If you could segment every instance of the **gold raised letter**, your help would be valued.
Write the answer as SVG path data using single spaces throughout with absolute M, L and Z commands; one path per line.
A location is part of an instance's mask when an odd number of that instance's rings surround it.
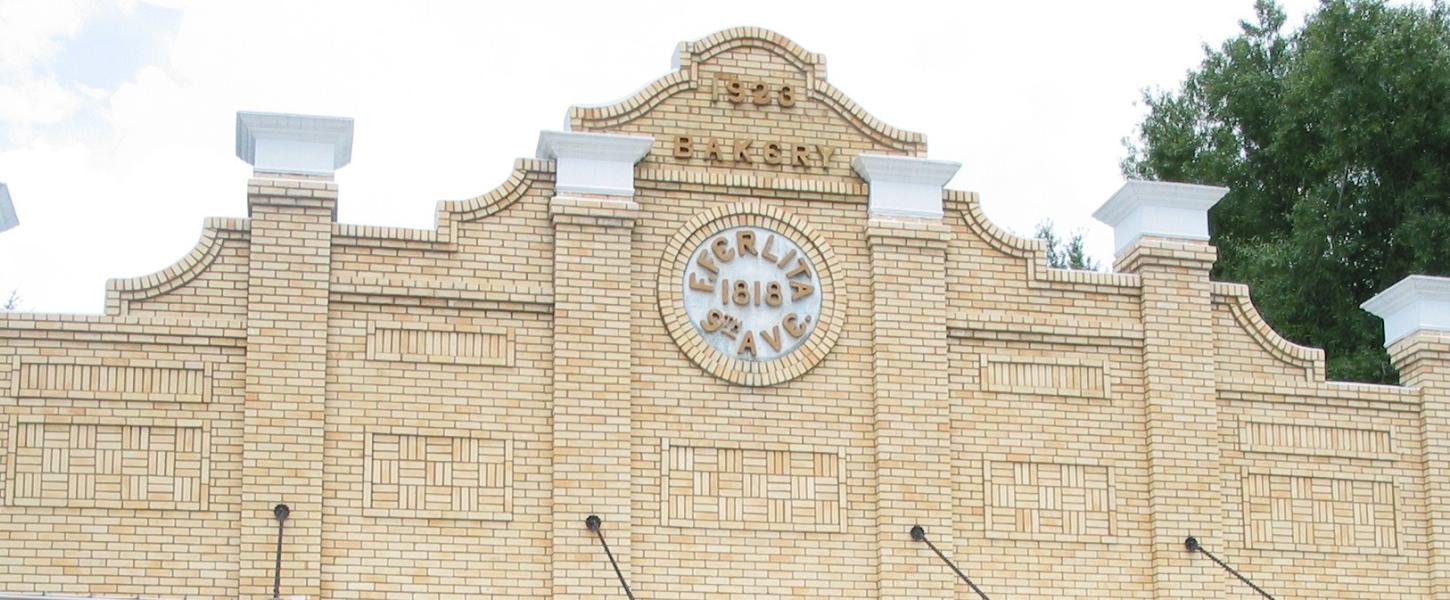
M 832 147 L 823 145 L 815 145 L 816 151 L 821 155 L 821 164 L 822 168 L 828 168 L 832 157 L 836 154 L 836 149 Z
M 797 266 L 785 274 L 789 279 L 803 273 L 808 274 L 809 265 L 805 259 L 802 258 L 797 261 Z
M 706 149 L 706 159 L 713 161 L 721 161 L 725 159 L 722 156 L 722 149 L 720 141 L 716 138 L 711 138 L 708 143 Z
M 783 295 L 781 286 L 778 282 L 772 281 L 767 284 L 766 289 L 765 302 L 772 307 L 779 307 L 783 302 Z
M 711 309 L 704 320 L 701 323 L 701 328 L 708 333 L 713 333 L 719 330 L 725 323 L 725 316 L 723 312 L 717 309 Z
M 719 275 L 719 271 L 718 267 L 707 251 L 702 251 L 697 259 L 696 263 L 701 267 L 713 274 Z
M 788 313 L 782 321 L 782 327 L 784 327 L 789 334 L 796 338 L 800 338 L 804 336 L 811 318 L 809 315 L 799 316 L 795 313 Z
M 729 80 L 726 84 L 727 100 L 734 104 L 738 104 L 744 101 L 746 96 L 746 92 L 744 84 L 737 80 Z
M 750 230 L 738 230 L 736 234 L 736 242 L 738 253 L 743 256 L 748 253 L 752 255 L 759 255 L 756 246 L 756 240 L 755 233 Z
M 677 136 L 675 142 L 673 156 L 678 159 L 691 159 L 693 154 L 692 147 L 691 138 L 687 136 Z
M 769 89 L 767 85 L 763 83 L 757 83 L 751 88 L 752 102 L 757 105 L 764 105 L 769 103 Z
M 772 165 L 780 165 L 783 161 L 781 149 L 779 144 L 773 143 L 766 144 L 765 157 L 765 163 Z
M 694 273 L 690 273 L 688 278 L 689 282 L 689 287 L 694 290 L 709 292 L 714 292 L 714 284 L 705 279 L 698 279 Z
M 752 160 L 748 151 L 753 144 L 753 140 L 748 138 L 738 139 L 733 141 L 734 161 L 744 163 L 751 163 Z
M 789 282 L 792 289 L 792 301 L 797 301 L 810 295 L 814 292 L 815 288 L 811 283 L 796 281 L 793 280 Z
M 792 249 L 779 261 L 777 262 L 777 266 L 783 269 L 796 255 L 796 251 Z
M 779 326 L 773 326 L 770 330 L 760 330 L 760 338 L 772 347 L 777 353 L 781 348 L 781 340 Z
M 729 240 L 723 236 L 719 236 L 711 244 L 711 249 L 717 259 L 722 263 L 729 262 L 735 257 L 735 251 L 729 247 Z
M 795 145 L 793 152 L 794 164 L 804 167 L 808 167 L 810 166 L 807 161 L 809 148 L 804 145 Z
M 748 352 L 752 357 L 757 355 L 753 333 L 747 329 L 742 337 L 737 349 L 737 354 L 744 354 Z
M 778 262 L 779 257 L 773 254 L 771 251 L 775 237 L 772 235 L 768 235 L 764 248 L 761 252 L 760 256 L 773 263 Z

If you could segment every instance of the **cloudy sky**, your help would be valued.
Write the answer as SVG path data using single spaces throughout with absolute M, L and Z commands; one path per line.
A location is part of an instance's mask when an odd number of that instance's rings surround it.
M 234 115 L 239 109 L 349 116 L 357 119 L 353 162 L 336 176 L 341 187 L 339 221 L 430 228 L 436 201 L 474 196 L 503 181 L 515 157 L 532 155 L 539 130 L 559 128 L 567 106 L 617 100 L 667 72 L 674 44 L 739 24 L 766 26 L 827 57 L 829 80 L 886 123 L 927 134 L 932 156 L 965 164 L 950 187 L 981 192 L 986 211 L 996 222 L 1023 234 L 1048 217 L 1063 231 L 1084 230 L 1094 255 L 1109 263 L 1111 232 L 1089 216 L 1121 183 L 1122 140 L 1142 117 L 1141 89 L 1175 86 L 1202 57 L 1202 44 L 1220 42 L 1252 15 L 1252 0 L 1137 0 L 1005 2 L 657 2 L 404 2 L 0 0 L 0 182 L 8 183 L 22 225 L 0 235 L 0 297 L 18 288 L 25 309 L 49 312 L 100 312 L 105 279 L 146 274 L 163 268 L 191 250 L 206 216 L 245 216 L 244 183 L 250 168 L 234 156 Z M 1315 0 L 1288 0 L 1290 25 L 1298 25 Z

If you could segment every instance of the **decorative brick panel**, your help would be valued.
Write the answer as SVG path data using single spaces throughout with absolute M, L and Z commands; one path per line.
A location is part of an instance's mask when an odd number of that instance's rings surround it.
M 1239 440 L 1242 451 L 1249 452 L 1393 460 L 1396 456 L 1392 443 L 1392 431 L 1388 429 L 1341 427 L 1301 424 L 1249 421 L 1242 424 Z
M 990 537 L 1019 537 L 1057 541 L 1091 536 L 1106 537 L 1116 533 L 1115 510 L 1116 498 L 1113 470 L 1105 466 L 1033 462 L 986 461 L 984 468 L 985 497 L 987 502 L 987 527 Z
M 14 394 L 21 397 L 168 402 L 208 402 L 210 398 L 209 372 L 202 363 L 186 363 L 174 366 L 144 366 L 133 363 L 103 364 L 62 358 L 42 359 L 17 359 L 14 380 Z
M 1261 550 L 1281 550 L 1335 552 L 1396 552 L 1399 545 L 1396 492 L 1393 481 L 1352 479 L 1260 473 L 1247 473 L 1243 481 L 1243 498 L 1248 547 Z
M 776 449 L 758 449 L 673 445 L 666 443 L 664 449 L 662 493 L 663 521 L 666 526 L 828 532 L 841 531 L 846 497 L 843 453 Z
M 367 344 L 367 357 L 371 360 L 482 366 L 507 366 L 513 364 L 513 343 L 509 333 L 506 329 L 440 324 L 406 323 L 370 323 Z
M 204 426 L 170 426 L 38 420 L 23 420 L 12 423 L 6 471 L 9 484 L 5 503 L 14 506 L 95 507 L 108 508 L 205 510 L 207 503 L 208 462 L 207 433 Z
M 983 358 L 981 378 L 983 389 L 995 392 L 1104 398 L 1109 395 L 1109 379 L 1103 364 L 1071 359 L 1030 358 L 1003 356 L 988 356 Z
M 365 464 L 365 503 L 370 512 L 385 516 L 476 520 L 510 520 L 512 516 L 512 442 L 507 440 L 455 436 L 373 433 L 367 437 Z

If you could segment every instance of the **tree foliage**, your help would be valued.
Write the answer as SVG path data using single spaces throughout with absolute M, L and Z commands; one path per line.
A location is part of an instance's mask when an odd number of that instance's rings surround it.
M 1383 382 L 1396 379 L 1383 349 L 1381 321 L 1359 308 L 1360 303 L 1411 273 L 1450 275 L 1450 25 L 1445 4 L 1394 6 L 1371 0 L 1325 0 L 1297 31 L 1285 32 L 1285 13 L 1271 0 L 1258 0 L 1253 21 L 1241 22 L 1242 32 L 1216 48 L 1205 47 L 1206 58 L 1175 92 L 1145 91 L 1148 112 L 1122 166 L 1128 177 L 1222 185 L 1232 190 L 1210 213 L 1210 233 L 1219 251 L 1214 277 L 1250 284 L 1256 304 L 1270 324 L 1294 342 L 1325 348 L 1331 378 Z
M 1056 268 L 1095 271 L 1100 269 L 1099 263 L 1088 255 L 1085 249 L 1082 231 L 1073 232 L 1066 241 L 1058 237 L 1051 220 L 1043 220 L 1036 225 L 1033 237 L 1045 241 L 1047 246 L 1049 266 Z

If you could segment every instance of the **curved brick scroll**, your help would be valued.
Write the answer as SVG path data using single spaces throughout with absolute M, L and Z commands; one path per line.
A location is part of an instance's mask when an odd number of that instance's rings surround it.
M 786 382 L 805 373 L 819 363 L 831 350 L 840 334 L 847 313 L 846 298 L 836 293 L 834 275 L 841 272 L 838 257 L 810 225 L 783 210 L 752 201 L 718 208 L 703 213 L 686 223 L 671 239 L 666 249 L 658 277 L 659 307 L 666 327 L 677 344 L 692 361 L 711 374 L 733 383 L 751 386 L 767 386 Z M 704 244 L 717 234 L 740 228 L 758 228 L 786 238 L 801 250 L 819 295 L 819 313 L 813 316 L 809 330 L 794 347 L 781 343 L 787 351 L 777 354 L 764 351 L 767 343 L 762 336 L 755 339 L 762 351 L 753 357 L 748 353 L 722 351 L 705 338 L 701 327 L 692 320 L 686 309 L 687 274 L 702 254 L 711 252 Z M 758 253 L 770 254 L 764 247 L 768 240 L 761 239 Z M 772 330 L 776 340 L 789 334 Z

